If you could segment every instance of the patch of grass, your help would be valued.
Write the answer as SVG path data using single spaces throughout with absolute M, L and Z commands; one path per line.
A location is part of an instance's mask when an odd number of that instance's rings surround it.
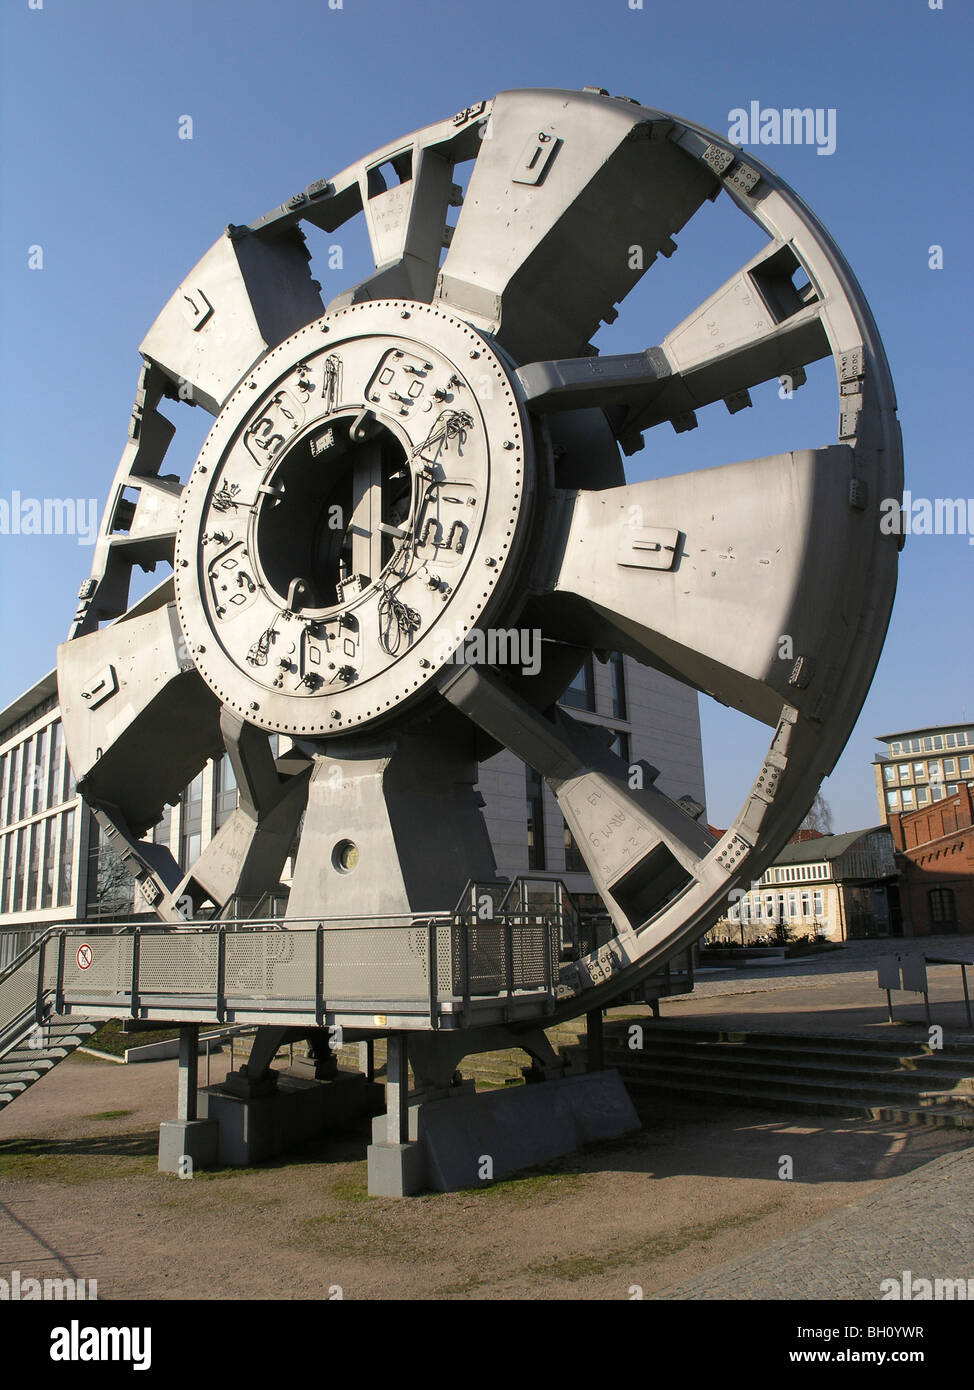
M 525 1266 L 521 1273 L 543 1276 L 548 1279 L 573 1282 L 607 1273 L 623 1265 L 632 1266 L 637 1262 L 662 1259 L 708 1241 L 723 1232 L 742 1228 L 755 1223 L 780 1208 L 782 1202 L 775 1200 L 751 1211 L 685 1227 L 670 1234 L 661 1234 L 635 1245 L 604 1253 L 571 1256 Z
M 85 1045 L 121 1058 L 127 1049 L 147 1043 L 178 1038 L 179 1029 L 161 1029 L 135 1033 L 122 1033 L 122 1020 L 111 1019 L 104 1024 L 87 1041 Z
M 359 1175 L 344 1175 L 336 1179 L 331 1186 L 332 1195 L 344 1202 L 354 1204 L 365 1203 L 371 1200 L 367 1188 L 367 1175 Z
M 66 1186 L 76 1186 L 134 1176 L 143 1176 L 153 1171 L 157 1160 L 154 1153 L 99 1153 L 59 1150 L 56 1144 L 45 1140 L 15 1141 L 9 1145 L 0 1145 L 0 1180 L 43 1182 Z
M 496 1199 L 507 1199 L 519 1203 L 533 1202 L 539 1199 L 567 1196 L 578 1191 L 588 1183 L 593 1175 L 575 1172 L 552 1172 L 547 1170 L 525 1170 L 522 1174 L 462 1190 L 465 1195 L 489 1195 Z
M 86 1119 L 98 1120 L 115 1119 L 129 1116 L 135 1113 L 133 1109 L 116 1109 L 93 1113 L 82 1117 Z

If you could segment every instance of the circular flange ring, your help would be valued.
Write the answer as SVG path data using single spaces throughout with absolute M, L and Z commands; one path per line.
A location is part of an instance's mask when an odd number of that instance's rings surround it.
M 177 606 L 188 649 L 203 677 L 223 703 L 260 727 L 290 735 L 327 736 L 381 720 L 417 697 L 506 592 L 528 523 L 533 464 L 531 436 L 508 372 L 488 340 L 474 328 L 436 306 L 394 299 L 349 306 L 307 325 L 267 354 L 237 386 L 210 432 L 185 489 L 174 555 Z M 389 496 L 398 488 L 399 512 L 389 511 Z

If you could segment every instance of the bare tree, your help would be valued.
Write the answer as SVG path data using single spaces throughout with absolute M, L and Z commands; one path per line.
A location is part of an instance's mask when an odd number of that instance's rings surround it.
M 819 790 L 798 830 L 813 830 L 823 834 L 833 834 L 833 825 L 831 808 Z

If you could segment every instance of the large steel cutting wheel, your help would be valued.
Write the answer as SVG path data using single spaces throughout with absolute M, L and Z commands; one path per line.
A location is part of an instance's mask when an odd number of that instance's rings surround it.
M 368 920 L 452 907 L 466 881 L 494 873 L 475 790 L 477 760 L 504 745 L 546 777 L 612 914 L 617 934 L 608 946 L 562 971 L 560 1010 L 591 1009 L 702 932 L 786 842 L 848 739 L 878 661 L 894 593 L 898 543 L 878 527 L 881 500 L 901 495 L 901 455 L 893 389 L 878 332 L 855 279 L 827 232 L 780 178 L 715 133 L 603 92 L 508 91 L 390 145 L 248 226 L 230 226 L 179 287 L 142 343 L 143 369 L 131 429 L 70 637 L 60 650 L 59 685 L 67 742 L 80 787 L 132 864 L 159 917 L 178 921 L 180 899 L 224 905 L 274 886 L 304 816 L 288 916 Z M 719 842 L 686 809 L 620 763 L 602 738 L 552 707 L 590 649 L 625 652 L 769 726 L 771 742 L 736 818 Z M 832 356 L 839 391 L 835 443 L 626 486 L 621 461 L 653 426 L 693 427 L 700 407 L 748 405 L 748 388 Z M 766 246 L 660 342 L 638 354 L 597 356 L 589 340 L 688 219 L 722 192 L 767 233 Z M 240 807 L 188 872 L 141 838 L 207 760 L 227 748 L 241 789 Z M 333 231 L 363 212 L 377 270 L 322 309 L 299 223 Z M 156 410 L 163 395 L 189 400 L 217 418 L 187 480 L 163 471 L 173 426 Z M 492 665 L 458 661 L 470 634 L 536 628 L 545 635 L 543 670 L 531 678 L 496 656 Z M 129 607 L 130 569 L 171 563 L 174 577 Z M 296 751 L 275 763 L 269 733 L 293 737 Z M 464 196 L 453 167 L 474 160 Z

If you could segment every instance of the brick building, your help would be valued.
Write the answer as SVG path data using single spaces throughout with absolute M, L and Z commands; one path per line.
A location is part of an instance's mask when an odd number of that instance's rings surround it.
M 974 931 L 974 786 L 962 783 L 953 794 L 923 809 L 905 813 L 889 811 L 889 822 L 900 870 L 900 890 L 903 909 L 916 936 Z

